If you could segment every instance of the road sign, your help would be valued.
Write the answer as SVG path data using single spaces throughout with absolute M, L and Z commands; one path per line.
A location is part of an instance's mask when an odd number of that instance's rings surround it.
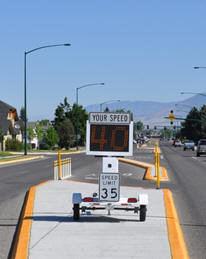
M 175 118 L 174 114 L 171 113 L 168 118 L 171 120 L 174 120 Z
M 100 201 L 111 202 L 118 202 L 120 198 L 120 174 L 118 173 L 100 173 L 99 184 L 99 199 Z
M 86 149 L 86 153 L 89 155 L 114 156 L 131 156 L 133 152 L 133 123 L 130 119 L 130 113 L 105 113 L 95 112 L 89 114 L 89 121 L 87 121 Z
M 91 112 L 89 115 L 89 122 L 92 124 L 129 124 L 130 122 L 130 113 L 113 113 L 107 112 L 109 113 L 99 112 Z

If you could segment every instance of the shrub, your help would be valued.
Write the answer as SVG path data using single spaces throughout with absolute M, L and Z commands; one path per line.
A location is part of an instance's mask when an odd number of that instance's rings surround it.
M 7 139 L 5 144 L 6 148 L 6 151 L 22 151 L 24 147 L 23 143 L 18 140 L 14 139 Z

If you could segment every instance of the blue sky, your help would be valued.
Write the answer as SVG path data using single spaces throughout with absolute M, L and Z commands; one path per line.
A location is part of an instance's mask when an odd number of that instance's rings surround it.
M 90 83 L 105 82 L 105 87 L 94 86 L 79 90 L 79 103 L 83 105 L 96 104 L 115 99 L 126 100 L 157 101 L 166 102 L 183 100 L 192 96 L 181 95 L 180 91 L 205 92 L 206 86 L 206 69 L 194 70 L 193 66 L 206 66 L 206 21 L 205 16 L 206 2 L 198 0 L 150 0 L 146 1 L 134 0 L 61 0 L 57 1 L 41 0 L 30 1 L 26 0 L 12 1 L 2 0 L 0 6 L 0 31 L 1 37 L 0 60 L 0 71 L 1 100 L 17 108 L 18 112 L 24 104 L 24 52 L 45 45 L 65 43 L 70 42 L 72 47 L 59 47 L 40 50 L 27 55 L 27 88 L 28 116 L 29 120 L 44 119 L 53 119 L 55 108 L 67 95 L 69 103 L 73 104 L 75 100 L 75 88 Z

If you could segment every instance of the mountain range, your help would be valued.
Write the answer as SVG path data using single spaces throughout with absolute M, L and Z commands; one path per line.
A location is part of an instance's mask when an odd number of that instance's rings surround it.
M 206 104 L 206 93 L 201 93 L 201 95 L 197 94 L 190 98 L 184 100 L 180 102 L 165 102 L 143 101 L 122 101 L 104 104 L 102 108 L 104 110 L 107 106 L 111 112 L 116 110 L 123 109 L 126 111 L 130 110 L 133 114 L 134 121 L 142 121 L 144 124 L 152 126 L 157 125 L 166 125 L 170 124 L 170 120 L 165 118 L 169 115 L 172 109 L 175 117 L 180 118 L 185 118 L 190 110 L 195 106 L 199 109 L 202 105 Z M 100 112 L 100 104 L 95 104 L 84 107 L 89 112 Z M 174 124 L 180 123 L 180 121 L 174 120 Z

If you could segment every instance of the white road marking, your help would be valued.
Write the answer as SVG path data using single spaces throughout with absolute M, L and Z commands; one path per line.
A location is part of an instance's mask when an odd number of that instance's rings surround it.
M 96 175 L 95 173 L 91 173 L 93 174 L 89 174 L 85 176 L 85 180 L 86 179 L 96 180 L 99 179 Z
M 128 177 L 133 175 L 133 173 L 124 173 L 121 175 Z
M 23 175 L 21 174 L 26 174 L 30 172 L 27 170 L 25 171 L 21 171 L 20 174 Z

